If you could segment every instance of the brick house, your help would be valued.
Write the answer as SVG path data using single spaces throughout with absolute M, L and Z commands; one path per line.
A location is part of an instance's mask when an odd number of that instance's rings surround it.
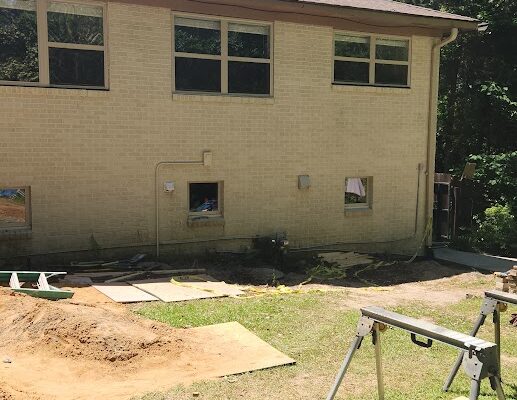
M 478 20 L 386 0 L 113 0 L 107 2 L 55 0 L 0 0 L 0 135 L 3 155 L 0 159 L 0 258 L 89 250 L 155 246 L 160 243 L 162 252 L 203 248 L 238 248 L 256 236 L 284 232 L 294 247 L 340 243 L 358 249 L 412 253 L 422 239 L 432 211 L 439 50 L 461 31 L 477 30 Z

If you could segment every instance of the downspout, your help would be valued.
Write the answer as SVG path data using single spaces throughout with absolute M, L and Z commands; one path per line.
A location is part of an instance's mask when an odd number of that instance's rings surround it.
M 426 222 L 432 220 L 433 212 L 432 208 L 434 192 L 434 171 L 431 171 L 431 165 L 435 165 L 434 161 L 436 146 L 435 147 L 436 140 L 438 99 L 440 58 L 440 49 L 450 43 L 456 40 L 458 33 L 458 28 L 452 28 L 449 36 L 434 44 L 432 48 L 429 99 L 428 122 L 427 149 L 426 174 L 427 183 L 426 185 L 425 208 Z M 432 234 L 429 235 L 426 242 L 429 247 L 432 243 Z
M 160 253 L 160 214 L 159 201 L 158 178 L 159 170 L 161 166 L 168 165 L 199 165 L 210 166 L 212 157 L 212 153 L 208 151 L 203 153 L 203 159 L 194 161 L 162 161 L 157 163 L 155 167 L 155 201 L 156 233 L 156 256 L 158 260 Z

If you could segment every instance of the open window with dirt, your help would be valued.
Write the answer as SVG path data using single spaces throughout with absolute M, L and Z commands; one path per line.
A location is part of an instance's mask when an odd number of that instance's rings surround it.
M 0 229 L 21 228 L 26 228 L 30 227 L 30 197 L 29 188 L 0 188 Z

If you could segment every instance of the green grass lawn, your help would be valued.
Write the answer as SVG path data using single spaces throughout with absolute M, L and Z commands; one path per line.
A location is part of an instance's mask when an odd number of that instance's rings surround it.
M 241 399 L 246 400 L 324 399 L 342 360 L 354 335 L 359 313 L 348 309 L 346 291 L 334 292 L 316 292 L 238 299 L 231 298 L 196 301 L 179 304 L 160 304 L 146 305 L 136 311 L 140 315 L 166 323 L 178 328 L 237 321 L 279 350 L 297 360 L 297 365 L 255 372 L 227 378 L 196 383 L 189 387 L 177 387 L 166 393 L 151 393 L 136 400 L 178 400 L 191 399 L 194 392 L 200 392 L 200 399 L 219 400 Z M 436 342 L 431 349 L 424 349 L 411 344 L 410 335 L 399 330 L 389 329 L 382 337 L 386 393 L 387 399 L 407 400 L 412 399 L 453 399 L 462 395 L 468 397 L 469 383 L 461 370 L 449 393 L 441 393 L 441 387 L 456 356 L 456 350 Z M 393 310 L 414 317 L 423 318 L 458 331 L 468 333 L 481 305 L 481 298 L 473 298 L 445 308 L 431 307 L 422 303 L 408 304 Z M 356 355 L 337 398 L 362 400 L 376 399 L 375 361 L 371 342 L 368 338 Z M 502 336 L 503 372 L 504 387 L 508 399 L 517 399 L 517 328 L 508 325 L 509 312 L 503 314 Z M 489 318 L 479 337 L 493 341 L 492 321 Z M 496 399 L 488 384 L 483 383 L 481 400 Z

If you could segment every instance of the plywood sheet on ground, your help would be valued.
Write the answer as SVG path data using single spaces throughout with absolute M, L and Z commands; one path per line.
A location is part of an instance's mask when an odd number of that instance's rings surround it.
M 111 283 L 109 284 L 99 284 L 92 286 L 96 289 L 116 302 L 125 303 L 156 301 L 158 300 L 158 298 L 148 293 L 126 283 Z
M 206 352 L 217 361 L 210 365 L 204 366 L 215 375 L 219 377 L 275 367 L 284 365 L 295 364 L 294 360 L 277 350 L 237 322 L 226 323 L 190 329 L 192 332 L 201 337 L 210 338 L 204 347 Z M 220 349 L 227 349 L 226 353 L 221 353 Z
M 165 302 L 175 302 L 211 298 L 222 297 L 223 295 L 176 284 L 171 283 L 170 278 L 163 279 L 135 281 L 128 282 L 136 288 L 140 289 Z
M 214 293 L 219 295 L 226 296 L 235 296 L 244 295 L 245 293 L 235 285 L 231 285 L 224 282 L 218 281 L 210 275 L 192 275 L 186 276 L 180 276 L 172 278 L 180 285 L 191 287 L 197 289 Z

